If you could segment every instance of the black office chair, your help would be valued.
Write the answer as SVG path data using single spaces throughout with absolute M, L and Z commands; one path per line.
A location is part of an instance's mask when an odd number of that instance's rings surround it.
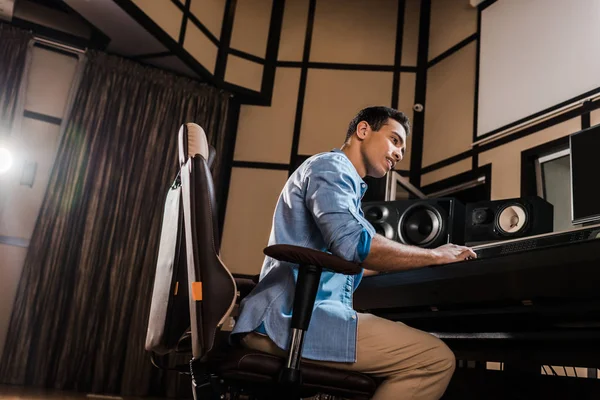
M 208 146 L 204 132 L 198 125 L 188 123 L 181 127 L 179 133 L 179 149 L 180 173 L 167 198 L 146 345 L 146 349 L 159 354 L 180 353 L 192 350 L 189 366 L 179 366 L 179 371 L 191 373 L 195 400 L 201 399 L 203 386 L 210 385 L 214 398 L 223 398 L 227 392 L 235 398 L 241 394 L 262 399 L 296 399 L 322 393 L 353 399 L 369 399 L 377 388 L 378 380 L 365 374 L 325 367 L 301 361 L 303 338 L 310 321 L 322 269 L 327 268 L 345 274 L 357 274 L 360 270 L 359 266 L 327 253 L 289 245 L 270 246 L 264 250 L 265 254 L 280 260 L 293 262 L 300 265 L 294 300 L 289 350 L 286 359 L 229 343 L 229 333 L 225 329 L 234 309 L 255 284 L 251 279 L 234 279 L 219 256 L 219 239 L 217 223 L 217 210 L 211 173 L 208 160 L 214 160 L 214 150 Z M 181 299 L 187 295 L 189 307 L 182 306 Z M 181 309 L 189 310 L 189 314 L 183 315 Z M 189 324 L 191 329 L 182 328 Z

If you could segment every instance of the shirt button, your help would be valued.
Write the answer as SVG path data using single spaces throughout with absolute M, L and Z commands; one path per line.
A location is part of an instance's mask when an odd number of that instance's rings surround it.
M 356 315 L 352 315 L 352 317 L 350 317 L 354 320 L 356 320 Z

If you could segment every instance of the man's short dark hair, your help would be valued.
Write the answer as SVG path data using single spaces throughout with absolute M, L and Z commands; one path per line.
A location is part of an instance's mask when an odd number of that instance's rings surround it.
M 364 108 L 353 118 L 349 125 L 347 132 L 345 141 L 347 142 L 350 137 L 356 132 L 357 126 L 361 121 L 366 121 L 374 131 L 379 131 L 384 124 L 390 119 L 395 120 L 401 124 L 405 130 L 408 137 L 410 130 L 410 123 L 408 117 L 403 113 L 393 108 L 382 106 L 374 106 L 372 107 Z

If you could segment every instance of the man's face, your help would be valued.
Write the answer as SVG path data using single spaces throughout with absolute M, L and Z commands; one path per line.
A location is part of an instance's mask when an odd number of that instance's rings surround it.
M 367 175 L 377 178 L 383 177 L 389 171 L 395 168 L 396 163 L 402 160 L 405 152 L 406 142 L 406 132 L 400 123 L 393 119 L 388 119 L 386 123 L 381 127 L 379 131 L 374 131 L 367 125 L 362 146 L 362 153 Z

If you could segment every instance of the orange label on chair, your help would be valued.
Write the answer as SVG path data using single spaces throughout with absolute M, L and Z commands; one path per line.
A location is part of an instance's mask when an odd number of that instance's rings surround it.
M 202 292 L 203 294 L 202 287 L 202 282 L 192 282 L 191 287 L 192 295 L 192 299 L 195 301 L 201 301 L 202 299 Z

